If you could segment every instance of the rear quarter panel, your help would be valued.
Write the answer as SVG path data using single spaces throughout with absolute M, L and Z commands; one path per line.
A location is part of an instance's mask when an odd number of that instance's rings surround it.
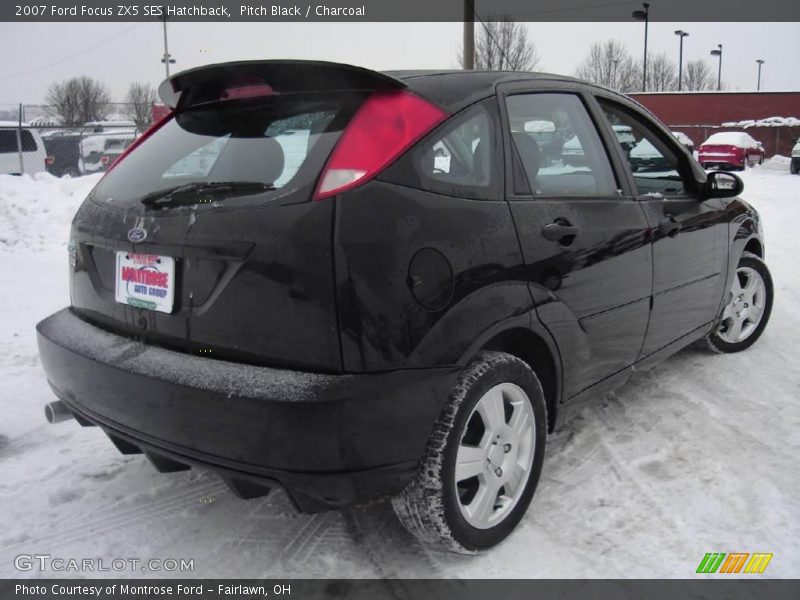
M 455 365 L 467 359 L 475 342 L 501 327 L 503 322 L 530 323 L 532 301 L 522 269 L 523 262 L 508 204 L 504 201 L 460 199 L 375 180 L 336 199 L 334 247 L 335 269 L 344 369 L 349 372 Z

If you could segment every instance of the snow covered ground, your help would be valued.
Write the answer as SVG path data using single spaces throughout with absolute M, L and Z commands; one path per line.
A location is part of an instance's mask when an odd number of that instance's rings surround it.
M 47 426 L 41 407 L 52 399 L 36 354 L 34 323 L 68 303 L 65 248 L 70 217 L 98 176 L 70 180 L 0 176 L 0 380 L 0 577 L 31 577 L 41 573 L 16 571 L 13 562 L 16 555 L 40 553 L 62 558 L 194 559 L 195 573 L 172 573 L 176 576 L 264 577 L 691 577 L 705 552 L 773 552 L 766 577 L 800 577 L 800 351 L 797 338 L 800 322 L 800 176 L 790 176 L 787 161 L 778 159 L 745 173 L 745 197 L 759 209 L 765 221 L 767 261 L 772 270 L 777 295 L 770 325 L 758 345 L 737 356 L 715 356 L 693 349 L 683 351 L 578 416 L 548 441 L 547 458 L 538 492 L 518 531 L 498 549 L 475 557 L 453 556 L 424 548 L 399 526 L 387 503 L 310 516 L 296 514 L 282 493 L 248 503 L 235 498 L 215 476 L 196 470 L 169 475 L 158 474 L 143 456 L 122 457 L 97 428 L 81 428 L 74 422 Z M 142 576 L 138 570 L 98 575 Z

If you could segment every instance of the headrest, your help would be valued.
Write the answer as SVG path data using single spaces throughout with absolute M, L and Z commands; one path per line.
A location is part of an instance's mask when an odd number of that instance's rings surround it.
M 540 163 L 540 151 L 537 143 L 529 134 L 522 132 L 513 132 L 512 136 L 524 168 L 531 187 L 538 174 Z

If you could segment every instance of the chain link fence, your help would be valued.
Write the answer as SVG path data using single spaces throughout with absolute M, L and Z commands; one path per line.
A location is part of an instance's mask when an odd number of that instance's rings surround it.
M 46 172 L 58 177 L 67 176 L 75 177 L 105 171 L 124 150 L 148 127 L 159 107 L 155 105 L 144 112 L 133 105 L 122 103 L 103 105 L 100 118 L 80 124 L 65 124 L 54 106 L 22 104 L 0 104 L 0 174 L 32 174 Z

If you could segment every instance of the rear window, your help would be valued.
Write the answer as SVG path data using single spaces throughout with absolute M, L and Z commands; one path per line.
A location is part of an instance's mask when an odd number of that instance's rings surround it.
M 17 129 L 2 129 L 0 132 L 0 154 L 18 152 Z M 30 131 L 23 129 L 20 133 L 23 152 L 35 152 L 37 149 L 37 145 Z
M 323 95 L 299 94 L 205 104 L 179 113 L 151 136 L 101 180 L 93 194 L 94 201 L 119 205 L 143 202 L 149 209 L 212 202 L 238 203 L 236 199 L 256 195 L 267 198 L 285 194 L 287 186 L 291 191 L 305 189 L 308 199 L 333 145 L 364 96 L 356 93 L 327 94 Z

